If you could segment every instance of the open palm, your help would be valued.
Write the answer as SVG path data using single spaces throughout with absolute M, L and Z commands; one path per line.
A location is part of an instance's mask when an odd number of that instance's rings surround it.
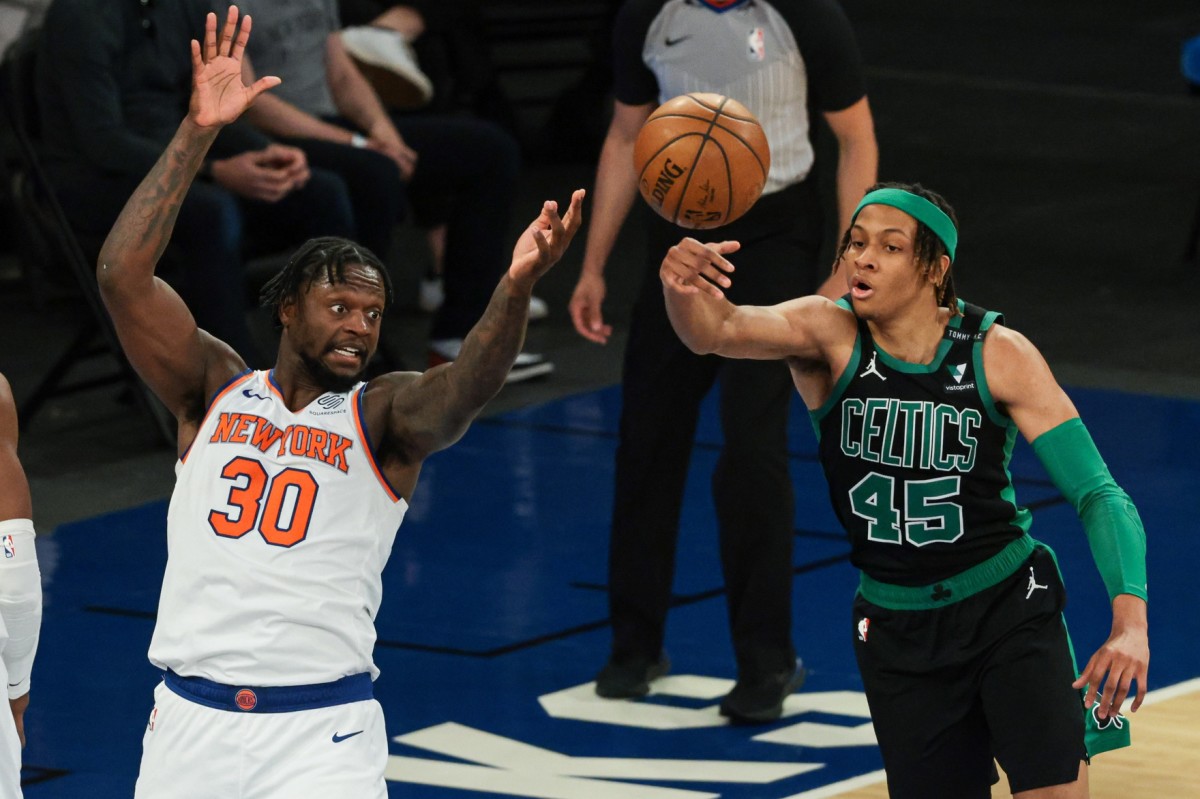
M 244 84 L 242 76 L 242 58 L 251 30 L 251 16 L 245 16 L 239 29 L 237 8 L 230 6 L 219 40 L 217 34 L 217 19 L 214 13 L 207 14 L 204 44 L 192 40 L 193 89 L 190 101 L 190 115 L 197 124 L 204 127 L 228 124 L 241 115 L 260 93 L 281 83 L 278 77 L 263 77 L 250 86 Z

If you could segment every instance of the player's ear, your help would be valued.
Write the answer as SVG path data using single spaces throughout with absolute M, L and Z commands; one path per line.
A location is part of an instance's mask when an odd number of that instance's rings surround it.
M 297 312 L 297 303 L 295 297 L 290 297 L 279 303 L 278 310 L 279 322 L 282 327 L 286 328 L 296 318 Z
M 945 254 L 941 255 L 933 269 L 929 270 L 929 279 L 936 287 L 942 287 L 945 283 L 951 264 L 949 256 Z

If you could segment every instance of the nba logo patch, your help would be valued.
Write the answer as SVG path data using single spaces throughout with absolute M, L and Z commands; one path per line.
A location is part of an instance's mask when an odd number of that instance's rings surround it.
M 857 631 L 859 640 L 863 642 L 867 642 L 870 620 L 866 617 L 862 617 L 857 624 Z
M 0 542 L 2 542 L 4 555 L 5 559 L 11 559 L 15 557 L 15 546 L 13 538 L 11 535 L 6 535 L 0 538 Z
M 748 37 L 748 55 L 751 60 L 762 62 L 765 58 L 765 35 L 763 27 L 753 28 Z

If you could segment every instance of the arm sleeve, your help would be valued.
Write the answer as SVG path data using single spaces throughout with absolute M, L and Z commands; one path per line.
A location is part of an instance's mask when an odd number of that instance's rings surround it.
M 1146 541 L 1145 530 L 1136 508 L 1127 494 L 1116 484 L 1082 421 L 1077 416 L 1042 434 L 1032 442 L 1034 450 L 1056 485 L 1075 508 L 1083 525 L 1094 559 L 1111 599 L 1120 594 L 1131 594 L 1147 600 Z
M 29 692 L 32 667 L 39 639 L 42 610 L 42 597 L 40 575 L 34 543 L 35 535 L 32 522 L 26 518 L 0 522 L 0 621 L 7 638 L 0 637 L 0 654 L 8 673 L 8 696 L 11 701 Z

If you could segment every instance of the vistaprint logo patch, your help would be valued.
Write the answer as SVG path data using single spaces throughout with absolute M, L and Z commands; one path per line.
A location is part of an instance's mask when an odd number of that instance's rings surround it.
M 945 384 L 944 389 L 948 392 L 956 392 L 969 390 L 975 387 L 975 381 L 963 382 L 965 376 L 968 368 L 968 362 L 956 364 L 948 364 L 944 367 L 946 372 L 954 382 L 953 383 Z

